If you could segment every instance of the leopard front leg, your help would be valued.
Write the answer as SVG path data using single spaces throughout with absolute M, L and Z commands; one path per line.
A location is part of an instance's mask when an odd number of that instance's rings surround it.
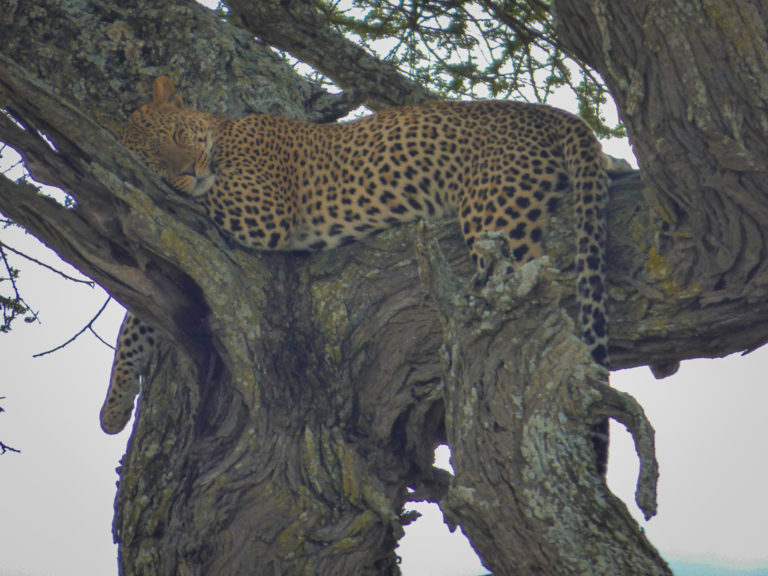
M 127 312 L 119 332 L 108 392 L 100 414 L 101 429 L 108 434 L 117 434 L 122 430 L 130 419 L 134 405 L 134 401 L 140 390 L 140 377 L 145 375 L 153 349 L 157 339 L 154 329 L 129 312 Z

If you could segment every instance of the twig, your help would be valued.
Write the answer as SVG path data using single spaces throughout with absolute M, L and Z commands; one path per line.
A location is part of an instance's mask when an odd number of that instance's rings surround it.
M 84 327 L 68 340 L 56 347 L 46 351 L 33 355 L 33 358 L 40 357 L 57 351 L 65 347 L 74 341 L 86 331 L 90 331 L 102 342 L 113 349 L 115 348 L 106 342 L 94 331 L 93 324 L 103 312 L 111 300 L 111 296 L 110 295 L 100 309 Z
M 21 451 L 12 447 L 8 446 L 2 442 L 0 440 L 0 455 L 4 455 L 6 452 L 10 452 L 21 453 Z
M 42 262 L 1 242 L 0 243 L 0 252 L 4 249 L 9 251 L 38 265 L 55 273 L 70 281 L 86 284 L 92 288 L 96 285 L 93 280 L 85 280 L 73 277 L 68 275 L 52 266 Z
M 92 326 L 89 326 L 89 330 L 93 335 L 95 337 L 101 342 L 105 345 L 113 350 L 115 350 L 115 346 L 114 346 L 105 340 L 94 330 Z

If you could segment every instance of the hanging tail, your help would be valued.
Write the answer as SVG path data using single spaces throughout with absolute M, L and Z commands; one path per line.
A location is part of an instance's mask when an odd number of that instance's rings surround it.
M 579 317 L 583 340 L 587 345 L 595 362 L 609 369 L 607 318 L 607 299 L 605 287 L 605 259 L 607 228 L 605 217 L 609 183 L 605 168 L 605 157 L 598 141 L 591 129 L 579 118 L 571 117 L 564 125 L 562 137 L 564 157 L 572 180 L 576 202 L 576 232 L 578 245 L 576 259 Z M 609 419 L 603 418 L 593 426 L 593 442 L 597 457 L 597 470 L 603 476 L 607 469 L 609 429 Z

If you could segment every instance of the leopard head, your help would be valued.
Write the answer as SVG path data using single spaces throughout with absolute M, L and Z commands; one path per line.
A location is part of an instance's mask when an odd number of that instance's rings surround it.
M 176 190 L 192 197 L 202 196 L 211 189 L 215 181 L 212 158 L 216 132 L 224 120 L 213 115 L 185 107 L 171 80 L 166 77 L 158 77 L 154 82 L 152 103 L 142 107 L 131 115 L 121 139 L 125 146 L 138 154 L 150 167 Z

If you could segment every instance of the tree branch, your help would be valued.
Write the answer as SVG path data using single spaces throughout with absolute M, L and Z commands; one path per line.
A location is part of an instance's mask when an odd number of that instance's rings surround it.
M 84 284 L 92 288 L 96 285 L 92 280 L 73 277 L 56 268 L 41 261 L 13 248 L 7 244 L 0 242 L 0 251 L 6 250 L 20 257 L 54 273 L 71 282 Z
M 0 442 L 0 455 L 4 455 L 6 452 L 10 452 L 21 453 L 21 451 L 12 447 L 9 446 L 2 442 Z
M 646 521 L 655 515 L 657 510 L 657 496 L 656 491 L 659 473 L 655 452 L 654 430 L 647 419 L 641 406 L 632 396 L 610 387 L 598 384 L 601 396 L 601 401 L 593 406 L 592 413 L 596 416 L 603 416 L 612 418 L 626 426 L 634 441 L 636 450 L 640 463 L 637 485 L 635 496 L 637 505 L 643 511 Z
M 330 27 L 328 20 L 318 12 L 314 2 L 303 0 L 292 0 L 278 3 L 231 0 L 226 3 L 233 15 L 249 30 L 271 45 L 290 53 L 298 59 L 312 66 L 330 78 L 339 86 L 349 93 L 348 98 L 359 101 L 370 109 L 375 110 L 433 99 L 435 95 L 402 74 L 389 64 L 383 62 Z
M 659 219 L 659 237 L 649 246 L 668 282 L 699 293 L 702 303 L 737 298 L 755 302 L 765 298 L 768 272 L 768 164 L 768 83 L 762 63 L 768 60 L 768 14 L 763 3 L 739 3 L 717 0 L 695 6 L 684 0 L 652 0 L 626 5 L 604 0 L 586 3 L 578 0 L 557 0 L 554 4 L 557 29 L 565 44 L 602 74 L 620 110 L 648 187 L 648 207 Z M 713 54 L 719 55 L 718 74 L 712 73 Z
M 445 337 L 445 391 L 446 429 L 456 475 L 441 506 L 448 517 L 461 524 L 486 566 L 499 574 L 532 573 L 560 575 L 581 573 L 672 576 L 667 566 L 634 525 L 625 508 L 612 496 L 592 466 L 594 459 L 586 439 L 597 416 L 617 417 L 628 425 L 637 442 L 642 471 L 638 483 L 637 501 L 647 518 L 655 514 L 657 469 L 651 428 L 638 405 L 630 397 L 609 389 L 605 370 L 593 364 L 572 320 L 557 305 L 569 299 L 572 288 L 544 257 L 516 269 L 500 255 L 505 239 L 489 237 L 483 241 L 497 263 L 486 285 L 479 289 L 457 280 L 435 242 L 419 242 L 419 270 L 441 316 Z
M 9 281 L 14 295 L 10 298 L 0 296 L 0 304 L 3 314 L 3 321 L 0 325 L 0 332 L 9 332 L 12 323 L 20 314 L 31 313 L 27 320 L 39 320 L 36 313 L 31 308 L 21 295 L 16 282 L 16 277 L 17 271 L 10 266 L 5 251 L 5 245 L 0 242 L 0 258 L 8 276 L 7 278 L 0 278 L 0 281 Z
M 100 316 L 111 300 L 109 296 L 107 299 L 98 311 L 84 327 L 65 342 L 49 350 L 39 353 L 33 355 L 33 358 L 40 357 L 57 351 L 65 347 L 76 340 L 80 336 L 88 330 L 89 330 L 104 344 L 113 349 L 114 347 L 103 340 L 93 329 L 93 324 Z

